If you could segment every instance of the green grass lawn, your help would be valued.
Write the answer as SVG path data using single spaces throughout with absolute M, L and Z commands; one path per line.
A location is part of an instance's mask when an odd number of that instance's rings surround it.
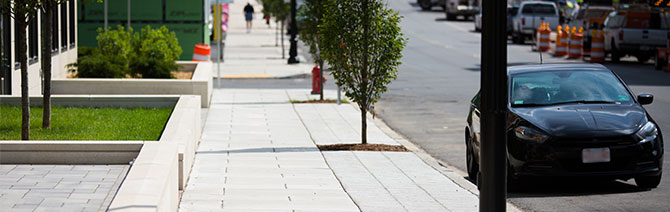
M 42 129 L 42 113 L 43 111 L 41 107 L 31 107 L 30 130 L 30 140 L 154 140 L 158 140 L 169 117 L 173 108 L 158 108 L 154 109 L 140 108 L 89 108 L 67 107 L 52 107 L 52 112 L 51 129 Z M 21 108 L 18 106 L 10 106 L 0 105 L 0 140 L 20 140 L 21 136 Z

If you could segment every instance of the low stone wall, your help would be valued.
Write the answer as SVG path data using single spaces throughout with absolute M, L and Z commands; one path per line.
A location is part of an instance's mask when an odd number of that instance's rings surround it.
M 213 87 L 212 82 L 211 62 L 202 62 L 178 61 L 177 63 L 182 66 L 182 69 L 193 69 L 193 75 L 191 79 L 128 79 L 122 78 L 118 79 L 104 78 L 90 78 L 52 79 L 52 94 L 115 94 L 138 95 L 168 94 L 189 95 L 199 95 L 201 98 L 201 107 L 205 108 L 209 107 Z
M 176 211 L 178 206 L 178 198 L 179 190 L 185 186 L 195 157 L 195 151 L 199 142 L 201 132 L 200 127 L 201 100 L 199 95 L 163 95 L 159 96 L 147 95 L 54 95 L 51 102 L 55 106 L 110 107 L 175 107 L 164 129 L 159 141 L 0 141 L 0 164 L 127 164 L 133 162 L 129 172 L 110 206 L 108 211 Z M 20 105 L 20 97 L 14 96 L 1 96 L 0 105 Z M 31 105 L 41 106 L 41 97 L 31 97 Z

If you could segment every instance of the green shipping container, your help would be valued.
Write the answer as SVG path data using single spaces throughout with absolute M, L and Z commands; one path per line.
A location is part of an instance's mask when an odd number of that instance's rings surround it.
M 194 45 L 198 43 L 209 43 L 209 32 L 206 25 L 205 14 L 205 6 L 206 0 L 131 0 L 131 26 L 137 32 L 146 25 L 150 25 L 153 28 L 159 28 L 164 25 L 171 31 L 175 32 L 183 51 L 180 56 L 180 60 L 191 60 Z M 97 29 L 103 27 L 104 13 L 104 4 L 101 2 L 86 0 L 79 0 L 78 34 L 79 46 L 97 46 Z M 127 0 L 108 0 L 108 13 L 109 27 L 116 29 L 119 24 L 125 26 L 127 22 Z M 85 1 L 87 3 L 80 5 Z
M 166 0 L 166 4 L 165 8 L 166 12 L 166 20 L 177 21 L 200 21 L 204 19 L 204 8 L 203 1 L 190 1 L 187 3 L 184 2 L 184 0 Z

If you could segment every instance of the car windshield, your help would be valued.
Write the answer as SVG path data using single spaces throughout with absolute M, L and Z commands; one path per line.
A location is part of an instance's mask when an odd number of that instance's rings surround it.
M 556 13 L 556 11 L 553 5 L 547 4 L 526 4 L 523 8 L 522 13 L 525 14 L 530 15 L 534 14 L 539 15 L 552 15 Z
M 510 95 L 510 104 L 515 107 L 552 105 L 574 103 L 606 103 L 617 104 L 632 103 L 632 98 L 622 83 L 609 71 L 548 71 L 546 72 L 537 72 L 512 75 Z

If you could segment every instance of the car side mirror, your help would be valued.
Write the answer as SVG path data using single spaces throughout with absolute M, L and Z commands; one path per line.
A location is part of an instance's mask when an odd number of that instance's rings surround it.
M 653 98 L 654 98 L 652 94 L 639 94 L 637 97 L 638 102 L 642 105 L 652 104 L 651 103 L 653 102 Z

